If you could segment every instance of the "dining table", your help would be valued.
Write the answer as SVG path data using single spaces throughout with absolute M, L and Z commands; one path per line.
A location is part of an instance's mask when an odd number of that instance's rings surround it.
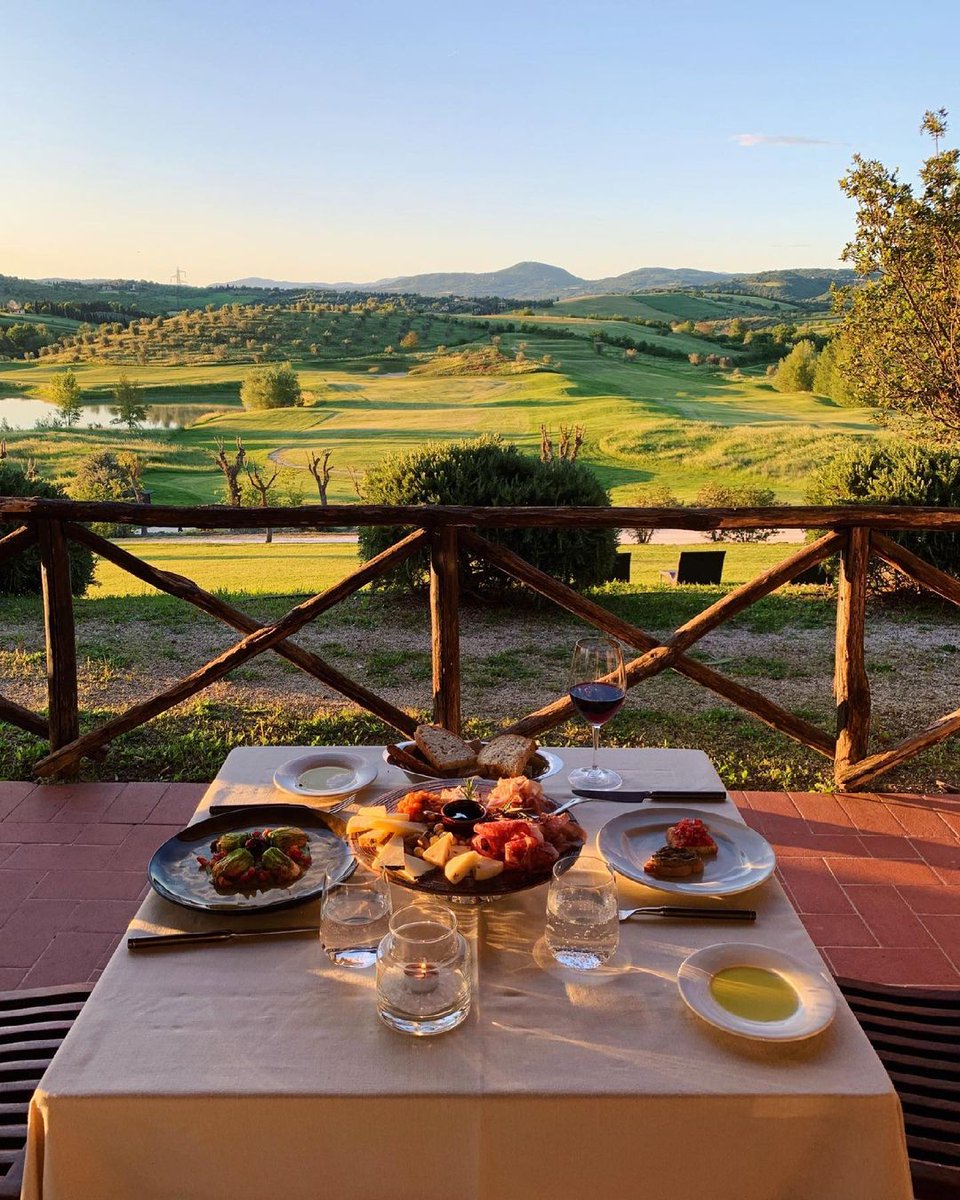
M 23 1195 L 27 1200 L 319 1200 L 446 1200 L 585 1200 L 589 1197 L 728 1200 L 908 1200 L 912 1195 L 901 1111 L 891 1082 L 774 875 L 753 890 L 711 902 L 757 909 L 756 923 L 664 918 L 635 919 L 621 923 L 619 950 L 592 972 L 556 964 L 544 943 L 546 887 L 535 887 L 478 906 L 456 905 L 456 916 L 471 950 L 475 993 L 471 1013 L 459 1029 L 419 1039 L 394 1032 L 377 1019 L 374 970 L 335 966 L 315 936 L 254 939 L 131 953 L 122 941 L 40 1084 L 31 1104 Z M 786 952 L 826 978 L 838 1001 L 834 1022 L 808 1040 L 777 1044 L 734 1035 L 706 1023 L 683 1003 L 676 978 L 683 959 L 708 945 L 746 941 Z M 198 807 L 195 822 L 215 805 L 291 802 L 272 782 L 277 766 L 316 747 L 258 746 L 233 749 Z M 723 789 L 708 756 L 693 749 L 604 749 L 602 756 L 630 788 Z M 200 931 L 224 925 L 224 917 L 182 907 L 150 892 L 132 923 L 130 934 Z M 238 929 L 319 924 L 319 901 L 298 908 L 231 918 Z M 355 798 L 360 806 L 411 782 L 382 757 L 383 747 L 349 747 L 380 768 L 377 780 Z M 601 826 L 630 807 L 604 798 L 575 808 L 593 853 Z M 544 782 L 545 793 L 560 803 L 571 796 L 567 771 L 590 762 L 588 749 L 557 748 L 564 769 Z M 620 905 L 691 903 L 618 876 Z M 684 803 L 691 816 L 743 819 L 729 797 L 720 803 Z M 414 896 L 393 884 L 396 907 Z

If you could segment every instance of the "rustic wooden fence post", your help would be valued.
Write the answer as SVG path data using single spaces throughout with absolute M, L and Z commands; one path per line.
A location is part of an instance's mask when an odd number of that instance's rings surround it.
M 430 583 L 430 599 L 432 646 L 433 718 L 437 724 L 459 735 L 461 727 L 461 692 L 459 626 L 459 540 L 456 526 L 435 528 L 431 534 Z
M 865 617 L 871 534 L 869 527 L 850 528 L 842 555 L 838 588 L 835 666 L 835 691 L 837 722 L 837 736 L 835 758 L 835 779 L 838 787 L 843 787 L 844 777 L 851 767 L 866 755 L 870 726 L 871 700 L 869 682 L 865 666 Z
M 79 723 L 76 646 L 68 544 L 61 521 L 39 521 L 37 531 L 41 562 L 41 574 L 45 628 L 50 748 L 54 751 L 76 739 L 79 734 Z

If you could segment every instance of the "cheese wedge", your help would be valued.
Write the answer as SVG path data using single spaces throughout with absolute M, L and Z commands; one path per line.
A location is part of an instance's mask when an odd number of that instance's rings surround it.
M 370 827 L 375 832 L 381 832 L 406 836 L 419 835 L 427 831 L 427 825 L 410 821 L 404 818 L 390 815 L 375 818 Z
M 458 884 L 471 875 L 476 861 L 480 856 L 474 851 L 467 851 L 449 859 L 444 868 L 445 877 L 451 884 Z
M 428 873 L 437 869 L 434 864 L 410 854 L 405 854 L 403 873 L 410 879 L 415 880 Z
M 454 833 L 447 832 L 440 835 L 423 854 L 423 859 L 437 867 L 444 867 L 449 859 L 453 856 L 455 841 Z
M 350 816 L 347 822 L 346 830 L 348 834 L 358 834 L 371 829 L 375 821 L 387 818 L 388 814 L 384 805 L 365 807 L 359 812 Z
M 401 869 L 404 865 L 404 840 L 402 835 L 394 834 L 380 849 L 373 863 L 374 867 L 381 870 L 392 870 Z
M 485 881 L 494 878 L 504 871 L 504 863 L 498 860 L 477 854 L 478 861 L 474 864 L 472 873 L 474 878 L 479 882 Z

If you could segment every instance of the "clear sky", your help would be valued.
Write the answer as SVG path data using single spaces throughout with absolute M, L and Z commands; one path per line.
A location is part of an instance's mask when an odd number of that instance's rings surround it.
M 258 275 L 301 281 L 360 281 L 435 270 L 492 270 L 526 258 L 550 262 L 592 279 L 652 264 L 730 270 L 833 265 L 852 230 L 852 207 L 836 186 L 855 150 L 912 174 L 929 145 L 917 132 L 925 108 L 948 107 L 960 128 L 960 7 L 954 0 L 809 2 L 799 6 L 735 0 L 471 0 L 158 0 L 34 0 L 4 4 L 0 19 L 3 113 L 0 137 L 0 274 L 169 278 L 179 265 L 194 284 Z

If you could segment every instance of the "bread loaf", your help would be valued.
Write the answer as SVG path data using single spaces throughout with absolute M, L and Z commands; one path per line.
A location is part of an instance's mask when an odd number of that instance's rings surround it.
M 465 773 L 475 771 L 477 764 L 477 756 L 473 749 L 459 737 L 437 725 L 422 725 L 417 727 L 414 735 L 417 746 L 428 762 L 438 770 Z

